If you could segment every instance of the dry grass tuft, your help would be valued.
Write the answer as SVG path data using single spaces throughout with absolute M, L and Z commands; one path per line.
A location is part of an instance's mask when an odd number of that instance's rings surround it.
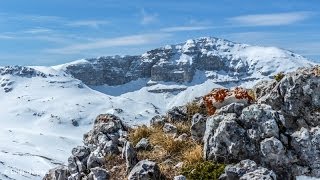
M 147 138 L 152 134 L 153 130 L 153 129 L 144 125 L 142 126 L 140 126 L 135 129 L 132 129 L 129 133 L 129 138 L 128 136 L 130 143 L 131 141 L 134 145 L 136 144 L 143 138 Z
M 177 128 L 177 132 L 178 134 L 182 134 L 184 133 L 188 135 L 192 135 L 190 133 L 191 121 L 186 121 L 188 122 L 179 122 L 175 123 L 175 125 Z
M 203 149 L 202 145 L 196 144 L 196 145 L 192 147 L 187 149 L 183 154 L 183 156 L 182 158 L 185 166 L 187 166 L 198 163 L 202 161 L 203 161 Z

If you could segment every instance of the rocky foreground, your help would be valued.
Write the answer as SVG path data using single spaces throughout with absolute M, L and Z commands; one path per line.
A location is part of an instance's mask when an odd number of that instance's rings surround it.
M 243 180 L 260 179 L 293 179 L 297 176 L 303 175 L 316 177 L 320 177 L 320 67 L 300 69 L 286 75 L 282 79 L 260 82 L 250 92 L 242 89 L 228 90 L 215 90 L 202 99 L 197 100 L 192 104 L 197 108 L 191 108 L 190 104 L 186 106 L 173 108 L 166 115 L 154 117 L 150 122 L 151 127 L 128 128 L 117 116 L 109 114 L 99 115 L 95 120 L 93 129 L 84 136 L 84 145 L 73 148 L 67 167 L 62 166 L 50 170 L 43 179 L 50 180 L 71 180 L 86 179 L 90 180 L 119 179 L 137 180 L 142 179 L 215 179 L 228 180 L 239 179 Z M 217 163 L 211 169 L 192 167 L 190 162 L 203 163 Z M 193 150 L 187 157 L 188 148 L 200 149 L 200 154 Z M 194 177 L 195 171 L 201 171 L 202 176 Z M 169 169 L 164 167 L 165 163 L 170 164 Z M 164 135 L 161 141 L 157 140 Z M 189 159 L 192 153 L 192 160 Z

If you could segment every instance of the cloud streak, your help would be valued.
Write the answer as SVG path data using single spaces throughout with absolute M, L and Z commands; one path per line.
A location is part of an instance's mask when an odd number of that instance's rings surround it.
M 110 23 L 109 21 L 101 20 L 81 20 L 79 21 L 75 21 L 67 23 L 68 26 L 78 27 L 85 26 L 93 28 L 97 28 L 102 25 L 105 25 Z
M 51 49 L 46 50 L 46 52 L 50 53 L 63 54 L 71 54 L 78 53 L 83 51 L 101 49 L 109 47 L 130 46 L 140 45 L 153 43 L 157 41 L 168 37 L 172 35 L 171 34 L 163 33 L 159 33 L 157 34 L 144 34 L 125 36 L 113 38 L 109 38 L 87 43 L 80 43 L 64 47 L 63 48 Z
M 165 32 L 174 32 L 189 31 L 193 31 L 206 30 L 216 28 L 212 26 L 175 26 L 173 27 L 169 27 L 160 29 L 160 31 Z
M 233 17 L 228 19 L 230 22 L 241 25 L 250 26 L 273 26 L 288 25 L 296 23 L 304 20 L 310 18 L 313 14 L 312 12 L 308 12 L 302 11 L 304 12 L 296 12 L 282 13 L 262 14 L 255 14 L 239 16 Z

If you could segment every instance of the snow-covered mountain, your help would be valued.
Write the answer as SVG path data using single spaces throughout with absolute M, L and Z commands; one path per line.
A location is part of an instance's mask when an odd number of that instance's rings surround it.
M 0 134 L 0 179 L 41 179 L 47 170 L 63 163 L 72 148 L 81 143 L 82 135 L 89 130 L 94 118 L 100 113 L 114 113 L 130 125 L 145 124 L 154 116 L 162 113 L 174 106 L 182 105 L 209 92 L 211 89 L 224 86 L 232 87 L 238 85 L 249 87 L 258 80 L 269 78 L 281 71 L 286 72 L 295 70 L 300 67 L 314 64 L 303 57 L 292 52 L 273 47 L 249 46 L 215 38 L 200 38 L 176 45 L 172 45 L 149 51 L 140 56 L 124 56 L 104 57 L 77 61 L 52 67 L 26 67 L 16 66 L 0 68 L 0 121 L 1 125 Z

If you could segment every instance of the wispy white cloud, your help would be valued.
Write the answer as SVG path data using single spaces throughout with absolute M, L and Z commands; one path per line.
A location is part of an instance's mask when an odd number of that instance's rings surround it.
M 41 34 L 53 32 L 53 30 L 48 28 L 37 27 L 37 28 L 28 29 L 23 31 L 23 33 L 32 34 Z
M 310 12 L 306 12 L 305 11 L 301 12 L 294 12 L 282 13 L 262 14 L 255 14 L 239 16 L 229 18 L 229 21 L 236 24 L 248 26 L 272 26 L 287 25 L 299 22 L 304 20 L 312 16 L 315 13 Z
M 93 42 L 81 43 L 75 44 L 68 46 L 60 48 L 54 49 L 49 49 L 45 51 L 51 53 L 64 54 L 70 54 L 77 53 L 88 50 L 93 50 L 105 48 L 109 47 L 124 46 L 130 46 L 147 44 L 154 43 L 158 41 L 168 37 L 172 35 L 171 34 L 165 33 L 159 33 L 157 34 L 145 34 L 135 35 L 125 36 L 113 38 L 101 39 L 97 41 Z
M 4 35 L 0 34 L 0 39 L 13 39 L 14 37 L 8 35 Z
M 88 20 L 78 19 L 69 19 L 64 17 L 56 16 L 33 15 L 25 14 L 16 14 L 16 15 L 0 13 L 0 20 L 5 21 L 18 21 L 38 23 L 52 23 L 56 25 L 63 26 L 76 27 L 85 26 L 95 28 L 97 28 L 102 25 L 109 24 L 110 22 L 111 21 L 103 20 L 98 20 L 92 19 Z
M 109 21 L 101 20 L 78 20 L 80 21 L 75 21 L 67 23 L 67 25 L 75 27 L 87 26 L 88 27 L 97 28 L 102 25 L 105 25 L 110 23 Z
M 154 14 L 148 13 L 143 9 L 141 12 L 142 15 L 141 24 L 145 25 L 153 23 L 157 21 L 158 20 L 158 16 L 155 12 Z
M 175 26 L 173 27 L 168 27 L 160 29 L 160 31 L 165 32 L 172 32 L 187 31 L 193 31 L 206 30 L 216 28 L 212 26 Z

